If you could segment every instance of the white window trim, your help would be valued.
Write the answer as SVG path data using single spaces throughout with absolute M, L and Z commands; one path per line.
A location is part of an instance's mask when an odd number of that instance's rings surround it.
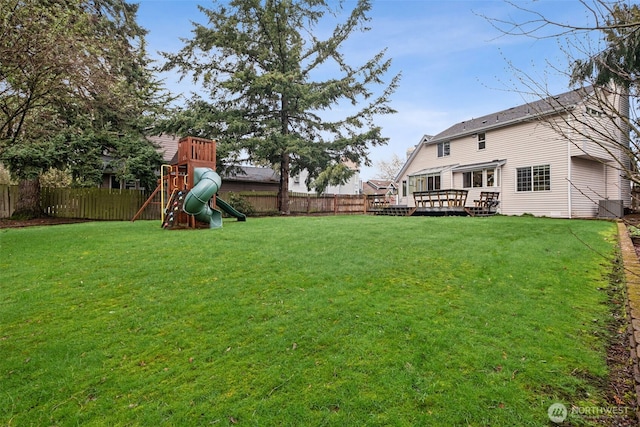
M 491 169 L 487 168 L 472 170 L 462 172 L 462 189 L 481 188 L 496 188 L 500 187 L 500 173 L 501 167 L 491 168 Z M 473 173 L 478 171 L 482 171 L 482 186 L 478 187 L 473 187 Z M 471 173 L 471 181 L 472 185 L 467 188 L 464 184 L 464 174 Z M 490 186 L 488 184 L 488 176 L 487 172 L 490 170 L 494 171 L 494 185 Z
M 478 133 L 476 139 L 476 147 L 477 151 L 482 151 L 486 150 L 486 133 L 482 132 L 484 133 Z M 481 143 L 480 137 L 482 134 L 483 138 L 482 142 L 484 142 L 484 147 L 482 148 L 480 148 L 480 141 Z
M 514 168 L 514 189 L 516 193 L 538 193 L 551 192 L 551 169 L 550 164 L 542 164 L 540 165 L 522 166 Z M 534 190 L 533 173 L 533 167 L 547 167 L 549 170 L 549 189 L 539 190 Z M 531 190 L 518 190 L 518 170 L 526 168 L 530 169 L 531 186 Z
M 436 152 L 437 158 L 440 158 L 449 157 L 451 153 L 451 146 L 450 141 L 445 141 L 447 142 L 441 142 L 436 144 Z M 440 147 L 442 147 L 442 155 L 440 155 Z M 445 146 L 448 148 L 447 153 L 445 153 Z

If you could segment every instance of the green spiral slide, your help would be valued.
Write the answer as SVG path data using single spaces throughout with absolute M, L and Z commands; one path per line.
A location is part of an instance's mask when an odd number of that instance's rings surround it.
M 219 175 L 210 168 L 204 168 L 194 168 L 194 186 L 186 195 L 183 205 L 183 209 L 187 214 L 192 215 L 199 221 L 208 223 L 211 229 L 222 228 L 222 213 L 216 209 L 212 209 L 209 205 L 209 201 L 218 191 L 221 185 L 221 179 Z M 240 221 L 246 221 L 246 216 L 221 199 L 216 196 L 216 203 L 219 207 L 230 215 L 236 217 Z

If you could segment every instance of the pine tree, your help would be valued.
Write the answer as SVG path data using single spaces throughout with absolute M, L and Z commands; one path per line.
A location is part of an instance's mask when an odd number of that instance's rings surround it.
M 376 116 L 395 112 L 389 106 L 390 96 L 397 87 L 399 75 L 393 76 L 387 84 L 382 80 L 392 64 L 383 50 L 362 65 L 350 66 L 340 51 L 341 46 L 356 31 L 366 31 L 371 0 L 359 0 L 344 22 L 337 24 L 328 38 L 322 39 L 316 35 L 323 19 L 332 17 L 343 9 L 332 10 L 329 0 L 232 0 L 213 9 L 199 8 L 208 18 L 208 25 L 194 24 L 193 36 L 178 53 L 165 53 L 168 60 L 165 69 L 178 68 L 184 76 L 190 75 L 203 86 L 209 100 L 195 95 L 166 127 L 218 140 L 221 153 L 229 152 L 229 158 L 238 158 L 246 154 L 248 160 L 260 164 L 268 164 L 280 170 L 279 209 L 282 214 L 289 214 L 288 181 L 291 174 L 306 169 L 312 179 L 346 161 L 369 165 L 368 148 L 388 142 L 374 122 Z M 357 112 L 336 120 L 327 120 L 322 114 L 342 103 L 350 103 Z M 331 67 L 335 76 L 321 81 L 315 79 Z M 349 173 L 340 173 L 341 180 L 349 179 Z

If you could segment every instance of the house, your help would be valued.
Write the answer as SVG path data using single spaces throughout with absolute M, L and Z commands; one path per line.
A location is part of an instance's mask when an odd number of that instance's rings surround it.
M 250 166 L 239 166 L 235 171 L 231 171 L 221 175 L 223 182 L 222 190 L 226 192 L 255 191 L 273 191 L 277 192 L 279 187 L 279 174 L 271 168 L 256 167 Z M 178 141 L 181 139 L 172 135 L 163 134 L 158 136 L 148 136 L 147 139 L 154 143 L 158 147 L 158 151 L 162 153 L 164 164 L 173 164 L 177 162 Z M 103 179 L 102 188 L 125 189 L 131 189 L 144 190 L 138 181 L 125 182 L 121 182 L 111 170 L 106 168 L 103 174 Z M 105 156 L 104 161 L 106 165 L 109 159 Z
M 416 207 L 413 192 L 445 189 L 456 189 L 468 191 L 467 206 L 480 196 L 481 192 L 499 192 L 498 212 L 507 215 L 529 214 L 564 218 L 592 218 L 603 214 L 603 206 L 615 206 L 616 217 L 631 204 L 631 187 L 626 175 L 628 160 L 625 150 L 629 147 L 629 133 L 622 118 L 629 112 L 628 96 L 622 96 L 604 88 L 584 88 L 458 123 L 432 137 L 424 136 L 395 179 L 399 186 L 398 204 Z
M 390 196 L 394 194 L 396 189 L 394 184 L 392 180 L 383 180 L 374 179 L 363 182 L 362 189 L 363 194 L 370 195 L 386 196 Z
M 231 191 L 235 192 L 244 191 L 279 191 L 279 173 L 268 167 L 239 166 L 235 172 L 231 171 L 225 173 L 221 172 L 221 176 L 223 184 L 222 191 Z M 175 164 L 177 154 L 179 137 L 172 135 L 163 134 L 158 136 L 150 136 L 146 138 L 158 147 L 158 151 L 162 153 L 164 164 Z M 326 194 L 360 194 L 360 185 L 359 170 L 354 163 L 346 163 L 355 173 L 344 185 L 329 186 L 325 191 Z M 124 182 L 119 180 L 114 172 L 105 166 L 101 188 L 126 189 L 144 190 L 138 181 Z M 306 183 L 307 171 L 302 171 L 299 175 L 289 177 L 289 191 L 301 193 L 315 193 L 315 191 L 307 189 Z M 108 165 L 109 158 L 104 156 L 104 165 Z
M 221 190 L 225 192 L 260 191 L 278 192 L 279 188 L 280 176 L 278 172 L 268 167 L 241 166 L 239 171 L 229 171 L 222 175 L 222 183 Z
M 163 159 L 163 163 L 168 164 L 172 163 L 177 153 L 179 137 L 163 134 L 158 136 L 149 136 L 146 138 L 158 147 L 158 151 L 162 153 Z M 114 171 L 111 170 L 108 165 L 111 158 L 106 155 L 102 157 L 105 165 L 105 170 L 103 171 L 101 188 L 122 189 L 126 189 L 145 190 L 140 185 L 139 181 L 132 181 L 128 182 L 119 180 Z
M 228 192 L 255 191 L 278 191 L 279 185 L 279 174 L 271 168 L 266 167 L 240 166 L 225 172 L 220 172 L 222 180 L 221 190 Z M 179 138 L 169 135 L 164 134 L 159 136 L 154 136 L 148 137 L 152 142 L 156 143 L 163 154 L 163 160 L 168 164 L 175 164 Z
M 353 195 L 361 193 L 359 167 L 354 163 L 347 160 L 344 164 L 354 172 L 353 174 L 345 184 L 339 185 L 330 185 L 325 189 L 324 194 L 348 194 Z M 290 192 L 311 194 L 316 192 L 314 189 L 308 189 L 306 183 L 308 176 L 308 172 L 304 170 L 297 174 L 290 176 L 288 186 Z

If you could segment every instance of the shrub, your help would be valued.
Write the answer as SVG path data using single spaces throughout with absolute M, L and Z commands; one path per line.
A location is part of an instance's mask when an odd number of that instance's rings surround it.
M 237 210 L 243 213 L 248 216 L 252 216 L 255 212 L 252 204 L 239 194 L 233 192 L 229 192 L 225 197 L 227 202 Z

